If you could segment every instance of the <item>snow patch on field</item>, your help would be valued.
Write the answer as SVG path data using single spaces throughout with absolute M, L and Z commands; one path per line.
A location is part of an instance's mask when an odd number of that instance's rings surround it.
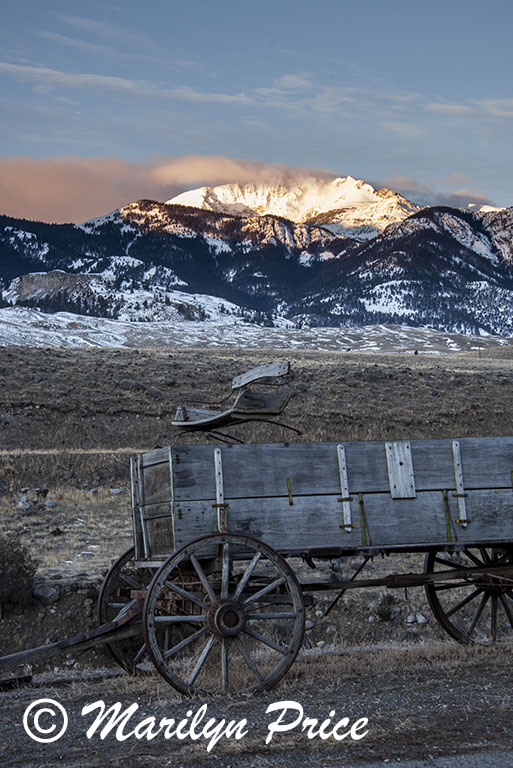
M 208 322 L 197 322 L 181 320 L 169 320 L 158 322 L 134 322 L 114 320 L 63 313 L 47 314 L 35 309 L 13 307 L 0 310 L 0 346 L 168 348 L 177 347 L 207 347 L 257 349 L 308 349 L 320 351 L 394 352 L 405 353 L 441 354 L 458 351 L 470 351 L 492 346 L 511 344 L 511 340 L 502 337 L 462 335 L 437 331 L 427 328 L 413 328 L 406 326 L 376 325 L 357 328 L 320 328 L 298 329 L 287 327 L 270 328 L 249 324 L 237 316 L 224 314 Z

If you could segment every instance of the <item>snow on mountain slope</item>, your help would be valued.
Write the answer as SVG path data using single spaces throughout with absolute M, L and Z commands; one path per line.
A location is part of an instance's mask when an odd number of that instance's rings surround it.
M 269 244 L 274 245 L 282 245 L 291 250 L 302 249 L 319 244 L 328 245 L 337 238 L 319 226 L 302 224 L 269 215 L 258 216 L 253 212 L 246 217 L 235 218 L 230 214 L 216 211 L 211 215 L 169 203 L 159 203 L 155 201 L 140 200 L 129 204 L 104 216 L 79 225 L 87 233 L 100 235 L 108 228 L 116 227 L 124 235 L 130 233 L 134 235 L 127 247 L 127 252 L 136 239 L 147 232 L 153 232 L 191 239 L 202 237 L 219 253 L 233 251 L 230 241 L 243 242 L 246 249 Z
M 377 191 L 369 184 L 348 176 L 331 180 L 311 178 L 276 184 L 266 183 L 230 184 L 214 187 L 204 187 L 183 193 L 167 201 L 168 204 L 176 204 L 244 217 L 269 214 L 282 217 L 298 223 L 306 223 L 322 225 L 337 235 L 365 240 L 375 236 L 391 223 L 399 221 L 422 209 L 395 192 L 384 188 Z
M 107 314 L 116 308 L 116 316 L 119 320 L 132 322 L 149 321 L 206 321 L 219 322 L 228 327 L 241 322 L 251 322 L 259 319 L 258 313 L 247 310 L 243 313 L 241 307 L 215 296 L 187 293 L 177 290 L 131 288 L 121 285 L 117 290 L 104 274 L 76 274 L 56 270 L 45 273 L 32 273 L 15 278 L 4 293 L 3 299 L 10 304 L 69 306 L 80 310 L 97 310 L 97 315 Z M 294 324 L 283 318 L 274 318 L 274 324 L 280 327 L 289 327 Z
M 507 208 L 481 211 L 477 214 L 482 220 L 487 230 L 497 249 L 506 263 L 513 264 L 513 208 Z
M 461 258 L 455 251 L 455 245 L 479 257 L 474 260 L 474 267 L 478 269 L 478 264 L 488 272 L 489 266 L 501 268 L 500 252 L 495 241 L 493 227 L 502 230 L 495 222 L 496 213 L 490 219 L 490 226 L 485 226 L 481 216 L 461 209 L 439 207 L 437 208 L 427 208 L 402 222 L 389 226 L 376 242 L 369 245 L 370 251 L 385 241 L 388 249 L 392 250 L 395 243 L 407 240 L 412 242 L 415 237 L 421 234 L 424 239 L 428 238 L 433 250 L 446 250 L 449 258 L 456 262 Z M 415 249 L 411 248 L 409 252 L 413 259 L 415 256 Z M 505 235 L 508 231 L 506 224 L 502 229 Z M 435 240 L 445 244 L 434 246 Z M 508 233 L 511 239 L 511 226 Z

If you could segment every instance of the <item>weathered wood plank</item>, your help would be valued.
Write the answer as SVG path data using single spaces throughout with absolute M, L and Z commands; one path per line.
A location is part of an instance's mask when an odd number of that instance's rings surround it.
M 469 543 L 491 542 L 500 540 L 513 542 L 513 490 L 476 490 L 470 491 L 467 487 L 466 507 L 468 522 L 467 527 L 453 522 L 453 526 L 458 542 Z M 449 493 L 449 503 L 452 521 L 459 519 L 458 499 Z
M 168 462 L 169 447 L 164 448 L 159 448 L 145 452 L 140 454 L 140 458 L 141 464 L 145 467 L 155 463 Z
M 222 447 L 226 498 L 288 496 L 287 478 L 289 477 L 293 496 L 331 494 L 340 493 L 340 479 L 336 447 L 338 443 L 294 443 L 286 444 L 226 446 Z M 512 488 L 513 437 L 495 438 L 460 438 L 460 445 L 465 489 L 490 488 Z M 179 500 L 207 499 L 215 497 L 213 446 L 184 446 L 172 448 L 174 470 L 175 498 Z M 390 491 L 387 463 L 383 442 L 341 442 L 345 449 L 350 494 Z M 410 441 L 416 490 L 456 490 L 451 439 Z
M 278 499 L 236 500 L 230 502 L 227 512 L 228 528 L 230 532 L 239 533 L 257 538 L 280 550 L 303 550 L 312 546 L 325 546 L 327 542 L 331 543 L 336 539 L 338 545 L 345 537 L 353 542 L 353 547 L 359 544 L 360 538 L 355 528 L 348 535 L 339 527 L 343 522 L 342 509 L 335 497 L 327 497 L 313 501 L 304 497 L 295 500 L 293 507 L 286 501 Z M 217 520 L 215 510 L 207 501 L 180 503 L 181 520 L 175 519 L 175 533 L 177 546 L 205 534 L 217 532 Z M 322 514 L 322 526 L 319 525 L 319 514 Z
M 442 492 L 420 492 L 415 499 L 392 499 L 389 494 L 368 494 L 363 497 L 363 509 L 366 528 L 366 545 L 364 545 L 359 519 L 354 521 L 355 527 L 346 533 L 341 505 L 334 496 L 296 498 L 291 507 L 286 499 L 238 499 L 230 501 L 228 511 L 228 527 L 231 532 L 249 535 L 262 540 L 282 552 L 303 552 L 310 549 L 332 546 L 352 550 L 365 547 L 424 546 L 428 547 L 448 544 Z M 471 523 L 466 529 L 455 523 L 458 514 L 456 498 L 449 501 L 454 532 L 450 543 L 468 543 L 513 541 L 513 492 L 509 490 L 494 491 L 469 491 L 468 506 L 472 511 Z M 212 505 L 203 500 L 176 504 L 175 533 L 177 546 L 185 544 L 197 537 L 217 531 L 216 513 Z
M 257 415 L 262 417 L 274 415 L 279 415 L 286 405 L 292 393 L 258 393 L 241 391 L 240 395 L 232 405 L 223 411 L 181 407 L 177 411 L 171 425 L 185 428 L 190 427 L 198 428 L 199 426 L 210 427 L 233 423 L 240 417 L 245 418 L 249 415 Z
M 141 557 L 144 550 L 143 543 L 143 536 L 141 528 L 140 509 L 140 498 L 137 465 L 137 457 L 130 457 L 130 464 L 131 490 L 133 537 L 136 558 Z
M 385 442 L 385 450 L 389 479 L 389 485 L 392 498 L 415 498 L 416 493 L 410 443 L 406 441 Z
M 287 360 L 283 362 L 260 365 L 242 374 L 237 376 L 232 381 L 232 389 L 236 389 L 245 386 L 250 383 L 264 378 L 273 377 L 280 377 L 288 374 L 290 368 L 290 364 Z
M 174 525 L 172 518 L 168 510 L 168 513 L 158 518 L 148 518 L 142 523 L 145 527 L 147 542 L 147 557 L 163 555 L 170 555 L 176 548 L 173 531 Z
M 155 504 L 168 502 L 172 499 L 171 488 L 171 479 L 169 463 L 169 458 L 166 456 L 166 460 L 160 463 L 147 466 L 142 465 L 141 471 L 144 494 L 144 504 Z

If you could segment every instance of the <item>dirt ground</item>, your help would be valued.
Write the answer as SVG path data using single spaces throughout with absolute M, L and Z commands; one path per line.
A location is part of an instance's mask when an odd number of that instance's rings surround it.
M 25 608 L 6 606 L 0 624 L 0 654 L 55 640 L 95 625 L 94 604 L 99 584 L 110 562 L 131 545 L 128 457 L 137 452 L 172 443 L 177 437 L 170 424 L 176 405 L 225 395 L 233 376 L 264 361 L 291 359 L 296 393 L 284 415 L 285 421 L 303 432 L 298 438 L 278 427 L 242 426 L 236 434 L 251 442 L 384 439 L 512 435 L 513 396 L 511 386 L 513 348 L 436 356 L 297 352 L 236 353 L 232 350 L 64 350 L 7 348 L 0 350 L 0 421 L 2 436 L 0 455 L 0 535 L 15 534 L 39 563 L 36 581 L 58 587 L 59 599 L 47 606 L 35 600 Z M 118 740 L 85 737 L 88 725 L 79 714 L 84 705 L 102 698 L 110 704 L 138 702 L 145 715 L 181 717 L 204 702 L 185 702 L 156 675 L 134 680 L 117 672 L 101 651 L 63 657 L 35 671 L 36 688 L 0 693 L 4 765 L 68 766 L 265 765 L 336 765 L 511 747 L 511 648 L 458 647 L 434 622 L 421 589 L 392 593 L 380 589 L 350 594 L 325 620 L 315 614 L 327 607 L 323 597 L 309 612 L 310 623 L 302 654 L 279 686 L 265 695 L 240 699 L 217 698 L 207 705 L 210 717 L 247 718 L 251 728 L 241 741 L 223 740 L 208 754 L 204 741 Z M 284 698 L 302 703 L 306 716 L 326 718 L 333 709 L 339 717 L 369 717 L 369 734 L 359 742 L 309 739 L 298 730 L 278 735 L 266 746 L 267 706 Z M 25 706 L 42 696 L 58 700 L 68 709 L 70 724 L 64 738 L 51 744 L 38 744 L 27 737 L 21 724 Z M 369 575 L 422 568 L 422 556 L 410 555 L 393 562 L 374 560 Z M 201 436 L 189 436 L 181 441 L 202 442 Z M 407 621 L 419 613 L 427 622 Z
M 280 685 L 269 693 L 248 697 L 218 697 L 208 700 L 182 700 L 159 678 L 98 677 L 84 671 L 78 678 L 53 676 L 52 684 L 41 680 L 39 688 L 2 693 L 0 700 L 0 721 L 4 727 L 0 751 L 4 765 L 32 768 L 48 768 L 61 765 L 79 768 L 180 766 L 238 768 L 269 766 L 309 768 L 313 763 L 320 766 L 354 766 L 371 761 L 395 763 L 408 758 L 430 759 L 442 755 L 480 753 L 511 748 L 511 649 L 463 649 L 459 646 L 433 645 L 422 648 L 370 647 L 330 655 L 316 651 L 300 658 Z M 122 711 L 134 703 L 139 704 L 124 732 L 129 733 L 146 717 L 183 719 L 207 703 L 207 714 L 217 722 L 247 720 L 246 734 L 239 740 L 222 738 L 208 753 L 208 739 L 166 739 L 162 734 L 149 741 L 132 736 L 119 742 L 112 731 L 102 740 L 98 732 L 89 739 L 86 734 L 96 714 L 82 715 L 83 706 L 102 700 L 109 706 L 121 702 Z M 360 741 L 311 738 L 299 726 L 287 732 L 275 733 L 270 744 L 265 742 L 276 714 L 265 714 L 269 706 L 282 700 L 302 705 L 304 717 L 316 718 L 320 723 L 331 716 L 334 724 L 346 716 L 351 723 L 367 717 L 366 734 Z M 43 697 L 59 702 L 68 714 L 68 729 L 60 740 L 48 744 L 36 743 L 27 737 L 22 725 L 23 714 L 28 706 Z M 285 722 L 293 723 L 297 713 L 291 709 Z M 48 727 L 52 720 L 41 720 L 41 726 Z

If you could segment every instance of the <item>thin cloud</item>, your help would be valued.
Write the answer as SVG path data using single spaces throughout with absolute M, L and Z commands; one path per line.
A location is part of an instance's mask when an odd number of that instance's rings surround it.
M 133 51 L 126 52 L 117 49 L 111 44 L 107 45 L 78 39 L 57 33 L 41 30 L 37 34 L 41 37 L 63 46 L 84 52 L 91 55 L 120 60 L 125 61 L 131 61 L 135 58 L 140 60 L 149 61 L 159 65 L 176 68 L 190 69 L 205 72 L 204 67 L 196 62 L 188 60 L 172 59 L 168 59 L 147 54 L 137 53 Z
M 89 18 L 70 15 L 59 15 L 59 19 L 69 25 L 84 31 L 126 44 L 135 45 L 145 50 L 154 50 L 154 43 L 148 38 L 140 34 L 116 24 Z
M 372 185 L 377 186 L 383 186 L 398 191 L 407 198 L 421 205 L 438 206 L 447 206 L 459 208 L 466 208 L 470 205 L 493 205 L 490 199 L 484 194 L 475 189 L 467 188 L 462 188 L 453 192 L 438 191 L 432 184 L 423 183 L 416 180 L 407 175 L 398 175 L 393 177 L 380 179 Z M 463 174 L 456 172 L 445 179 L 444 183 L 451 185 L 458 183 L 472 183 L 472 180 Z
M 314 84 L 306 74 L 296 74 L 292 73 L 283 75 L 273 79 L 271 87 L 262 87 L 255 89 L 255 93 L 262 96 L 284 95 L 292 93 L 303 92 L 312 88 Z
M 452 199 L 459 202 L 459 206 L 480 205 L 492 205 L 492 203 L 487 196 L 475 190 L 463 188 L 447 196 L 448 199 Z
M 388 121 L 383 124 L 391 131 L 406 138 L 416 138 L 424 132 L 424 127 L 418 124 L 404 121 Z
M 219 92 L 204 92 L 189 86 L 164 87 L 151 82 L 97 74 L 81 73 L 75 74 L 40 66 L 12 64 L 8 62 L 0 62 L 0 71 L 17 79 L 24 82 L 30 82 L 49 87 L 60 87 L 74 89 L 82 88 L 114 92 L 121 95 L 125 94 L 132 97 L 149 98 L 173 99 L 199 103 L 240 104 L 253 104 L 252 99 L 243 93 L 232 94 Z
M 437 102 L 435 103 L 429 103 L 424 106 L 424 110 L 432 112 L 437 112 L 441 114 L 456 115 L 468 114 L 474 111 L 473 107 L 466 105 Z
M 322 116 L 333 114 L 342 117 L 354 117 L 356 109 L 361 114 L 372 115 L 383 122 L 384 127 L 396 134 L 410 138 L 415 138 L 423 134 L 425 128 L 418 122 L 419 110 L 422 106 L 420 98 L 410 93 L 397 91 L 386 93 L 350 86 L 332 86 L 314 82 L 306 73 L 288 73 L 274 79 L 271 85 L 233 93 L 201 89 L 188 85 L 167 85 L 166 83 L 93 73 L 72 73 L 34 64 L 0 61 L 0 72 L 22 82 L 33 83 L 40 93 L 42 88 L 68 89 L 74 92 L 85 89 L 99 93 L 107 92 L 132 98 L 244 107 L 264 107 L 285 110 L 307 117 L 311 112 Z M 93 53 L 105 52 L 105 46 L 73 39 L 54 33 L 40 33 L 64 44 L 81 46 Z M 424 106 L 426 110 L 450 113 L 461 113 L 466 110 L 464 106 L 438 103 Z M 507 114 L 506 99 L 493 108 L 502 115 Z M 401 119 L 385 119 L 398 109 L 402 110 Z M 178 67 L 187 62 L 174 62 Z M 513 100 L 511 100 L 511 113 L 513 116 Z
M 450 174 L 444 179 L 444 183 L 451 186 L 455 185 L 456 186 L 473 184 L 475 182 L 472 178 L 461 172 L 455 171 Z
M 0 72 L 24 82 L 34 83 L 37 87 L 69 89 L 75 91 L 85 89 L 92 91 L 114 93 L 140 99 L 159 99 L 165 101 L 179 101 L 202 104 L 219 104 L 246 107 L 265 107 L 294 111 L 305 116 L 311 113 L 349 115 L 348 108 L 365 112 L 380 115 L 384 108 L 395 106 L 383 99 L 383 94 L 350 86 L 331 86 L 314 83 L 306 73 L 289 73 L 274 79 L 271 85 L 237 93 L 202 90 L 189 85 L 175 85 L 170 87 L 162 83 L 94 73 L 73 73 L 33 64 L 0 61 Z M 406 121 L 391 121 L 384 124 L 393 132 L 408 136 L 419 135 L 421 128 L 413 123 Z M 78 45 L 99 52 L 104 47 L 78 41 Z M 71 45 L 72 38 L 58 35 L 59 42 L 65 40 Z M 43 33 L 52 37 L 55 33 Z
M 488 113 L 495 117 L 506 118 L 513 118 L 513 99 L 509 98 L 505 98 L 501 99 L 491 99 L 477 100 L 475 103 Z
M 125 54 L 122 54 L 111 46 L 81 40 L 52 32 L 42 30 L 37 32 L 38 36 L 64 46 L 78 50 L 84 51 L 91 54 L 104 56 L 112 58 L 117 58 L 121 56 L 125 59 Z

